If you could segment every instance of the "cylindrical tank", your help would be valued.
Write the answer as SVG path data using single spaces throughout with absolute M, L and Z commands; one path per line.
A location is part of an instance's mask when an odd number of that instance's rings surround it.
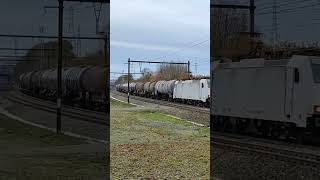
M 71 67 L 66 70 L 63 75 L 63 82 L 67 92 L 71 92 L 75 93 L 83 91 L 81 83 L 82 83 L 80 78 L 82 75 L 89 67 L 83 67 L 85 68 L 79 67 Z
M 155 82 L 151 82 L 149 86 L 149 92 L 153 94 L 155 93 L 155 86 L 157 82 L 158 81 L 153 81 Z
M 48 79 L 48 89 L 53 91 L 57 90 L 57 69 L 52 70 L 54 71 L 49 72 L 48 77 L 49 81 Z
M 142 94 L 143 93 L 144 83 L 139 82 L 137 83 L 136 84 L 136 91 L 137 93 Z
M 23 76 L 22 83 L 23 81 L 22 85 L 23 83 L 23 88 L 27 90 L 30 90 L 32 86 L 31 83 L 31 79 L 32 75 L 36 72 L 32 71 L 27 73 Z
M 144 93 L 150 93 L 150 86 L 151 82 L 146 82 L 144 85 L 143 89 Z
M 155 88 L 155 95 L 158 95 L 156 94 L 161 93 L 161 90 L 160 89 L 164 81 L 158 81 L 157 83 L 156 81 Z
M 175 84 L 178 82 L 175 80 L 169 80 L 171 81 L 167 81 L 165 84 L 165 85 L 167 89 L 167 93 L 172 95 L 174 90 Z
M 40 87 L 43 89 L 50 89 L 50 85 L 51 81 L 50 80 L 50 76 L 51 76 L 53 71 L 55 70 L 53 69 L 48 69 L 50 70 L 45 70 L 42 74 L 40 82 Z
M 177 80 L 173 80 L 169 81 L 160 81 L 156 83 L 156 91 L 157 95 L 159 93 L 163 94 L 172 95 L 176 81 Z
M 108 76 L 106 72 L 107 69 L 101 66 L 95 66 L 84 70 L 81 74 L 80 78 L 82 89 L 88 92 L 97 93 L 105 93 L 105 91 L 107 87 L 107 80 Z
M 22 88 L 23 84 L 21 83 L 24 81 L 22 81 L 25 74 L 26 73 L 21 73 L 23 74 L 20 74 L 18 78 L 20 87 Z
M 135 91 L 136 87 L 136 83 L 130 83 L 129 86 L 129 91 L 131 92 Z
M 128 90 L 128 85 L 129 84 L 125 83 L 121 85 L 121 90 L 127 92 Z
M 27 73 L 23 73 L 19 76 L 19 80 L 20 88 L 24 89 L 25 85 L 24 84 L 24 78 L 26 74 Z
M 42 73 L 45 71 L 38 71 L 34 73 L 31 78 L 32 89 L 35 90 L 40 88 L 40 82 L 42 75 Z

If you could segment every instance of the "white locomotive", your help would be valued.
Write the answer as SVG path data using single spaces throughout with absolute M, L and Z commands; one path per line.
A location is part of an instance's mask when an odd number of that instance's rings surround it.
M 212 93 L 211 120 L 211 127 L 215 130 L 258 134 L 280 138 L 289 138 L 294 137 L 299 139 L 308 135 L 314 136 L 320 134 L 320 58 L 313 56 L 305 56 L 295 55 L 288 59 L 275 60 L 255 59 L 246 59 L 239 62 L 217 63 L 212 71 Z

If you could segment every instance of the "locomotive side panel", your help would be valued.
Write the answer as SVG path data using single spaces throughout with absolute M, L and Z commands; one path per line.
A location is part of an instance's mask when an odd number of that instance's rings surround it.
M 216 68 L 214 72 L 213 89 L 214 94 L 212 95 L 213 99 L 213 111 L 214 115 L 238 117 L 243 118 L 282 121 L 286 120 L 285 115 L 286 73 L 284 66 L 270 66 L 268 67 L 247 67 Z
M 201 80 L 188 80 L 184 81 L 179 81 L 176 85 L 174 89 L 174 95 L 173 93 L 174 98 L 184 99 L 197 100 L 201 100 L 200 81 Z

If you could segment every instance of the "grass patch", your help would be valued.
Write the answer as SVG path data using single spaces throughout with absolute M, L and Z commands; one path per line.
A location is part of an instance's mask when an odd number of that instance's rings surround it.
M 192 126 L 194 125 L 190 122 L 175 118 L 171 117 L 156 111 L 139 111 L 138 114 L 141 118 L 149 120 L 156 121 L 168 122 L 173 124 L 177 124 L 187 126 Z
M 113 107 L 120 108 L 124 108 L 137 107 L 134 105 L 122 102 L 116 100 L 111 98 L 110 101 L 110 106 Z
M 1 144 L 6 144 L 6 146 L 13 144 L 17 144 L 18 141 L 22 145 L 28 145 L 33 147 L 36 146 L 49 146 L 70 145 L 83 144 L 85 140 L 81 139 L 72 137 L 60 134 L 59 135 L 53 132 L 26 124 L 20 122 L 9 118 L 0 114 L 0 121 L 1 125 L 0 130 L 0 136 Z
M 105 156 L 100 153 L 90 152 L 71 152 L 67 149 L 74 147 L 69 145 L 82 145 L 87 146 L 87 142 L 83 139 L 76 138 L 65 135 L 58 135 L 53 132 L 16 121 L 0 114 L 0 154 L 4 152 L 4 156 L 0 156 L 0 165 L 1 169 L 0 174 L 0 179 L 32 179 L 36 180 L 45 179 L 51 180 L 56 179 L 68 179 L 72 180 L 81 179 L 105 179 L 106 171 L 105 166 L 107 162 Z M 60 149 L 62 145 L 68 150 L 65 153 L 60 151 L 57 155 L 55 148 Z M 44 151 L 41 153 L 32 153 L 33 148 Z
M 159 179 L 209 179 L 210 147 L 209 134 L 209 128 L 195 125 L 189 122 L 171 117 L 156 111 L 142 109 L 133 111 L 111 111 L 111 167 L 112 179 L 138 179 L 142 178 Z
M 67 155 L 59 156 L 33 157 L 27 157 L 21 158 L 16 160 L 18 172 L 14 177 L 17 177 L 23 179 L 32 179 L 36 180 L 49 179 L 67 179 L 71 180 L 84 179 L 104 179 L 106 176 L 106 167 L 105 165 L 107 161 L 106 158 L 96 157 L 94 155 L 78 154 L 65 154 Z

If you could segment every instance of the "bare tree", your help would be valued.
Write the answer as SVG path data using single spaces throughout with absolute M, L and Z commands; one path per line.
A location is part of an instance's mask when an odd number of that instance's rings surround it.
M 187 79 L 188 77 L 188 72 L 187 67 L 186 65 L 170 64 L 162 64 L 158 67 L 157 72 L 157 73 L 160 79 L 163 80 L 184 79 Z
M 246 32 L 248 28 L 248 15 L 242 10 L 218 9 L 214 9 L 212 14 L 211 21 L 211 51 L 212 57 L 220 57 L 218 56 L 227 57 L 231 57 L 236 56 L 240 54 L 242 55 L 244 51 L 250 50 L 250 38 L 242 35 L 241 33 Z M 250 52 L 245 52 L 248 53 Z
M 142 75 L 137 81 L 142 82 L 147 82 L 152 81 L 153 76 L 154 76 L 152 71 L 148 68 L 145 68 L 141 71 Z

